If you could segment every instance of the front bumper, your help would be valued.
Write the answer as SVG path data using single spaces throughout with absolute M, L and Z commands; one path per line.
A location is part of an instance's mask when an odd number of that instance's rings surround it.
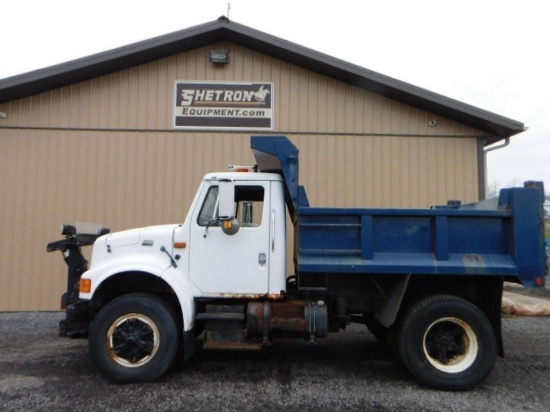
M 74 338 L 79 337 L 86 338 L 88 335 L 90 325 L 93 319 L 93 311 L 91 305 L 91 301 L 81 299 L 71 304 L 67 308 L 65 314 L 65 319 L 59 322 L 59 336 L 66 337 L 70 337 Z

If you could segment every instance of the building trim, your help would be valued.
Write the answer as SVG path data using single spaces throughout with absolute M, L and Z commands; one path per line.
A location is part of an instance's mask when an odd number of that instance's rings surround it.
M 252 134 L 261 135 L 273 135 L 274 133 L 280 135 L 298 135 L 321 136 L 378 137 L 428 138 L 474 138 L 478 139 L 480 135 L 474 135 L 436 134 L 438 135 L 428 134 L 398 133 L 348 132 L 325 132 L 282 130 L 271 131 L 259 130 L 254 130 Z M 75 127 L 53 127 L 31 126 L 0 126 L 0 130 L 26 130 L 49 131 L 96 132 L 117 132 L 140 133 L 177 133 L 182 134 L 189 133 L 189 130 L 174 129 L 130 128 L 97 128 Z M 193 134 L 214 134 L 218 133 L 229 134 L 241 134 L 250 132 L 241 130 L 230 130 L 222 129 L 218 130 L 210 129 L 191 130 Z

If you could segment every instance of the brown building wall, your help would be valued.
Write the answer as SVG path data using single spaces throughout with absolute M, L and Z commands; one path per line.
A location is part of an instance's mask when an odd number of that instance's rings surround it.
M 376 207 L 424 207 L 444 203 L 448 198 L 476 201 L 478 190 L 478 131 L 454 122 L 231 44 L 218 44 L 38 95 L 0 105 L 8 117 L 0 120 L 0 225 L 3 233 L 0 250 L 0 310 L 56 310 L 66 284 L 65 267 L 59 252 L 50 255 L 44 250 L 47 243 L 59 238 L 57 228 L 61 223 L 98 222 L 116 230 L 154 224 L 182 222 L 200 179 L 206 172 L 224 169 L 228 163 L 253 164 L 253 158 L 249 148 L 249 136 L 256 133 L 177 131 L 171 130 L 174 80 L 259 81 L 274 82 L 275 134 L 287 134 L 301 150 L 301 181 L 306 187 L 311 204 L 317 206 Z M 214 68 L 207 60 L 207 51 L 216 48 L 231 49 L 231 63 L 223 68 Z M 429 127 L 428 120 L 437 120 L 437 127 Z

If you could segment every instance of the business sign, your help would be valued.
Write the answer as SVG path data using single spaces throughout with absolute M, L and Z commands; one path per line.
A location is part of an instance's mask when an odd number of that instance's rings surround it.
M 174 129 L 257 129 L 273 130 L 273 83 L 251 83 L 175 81 L 175 88 Z

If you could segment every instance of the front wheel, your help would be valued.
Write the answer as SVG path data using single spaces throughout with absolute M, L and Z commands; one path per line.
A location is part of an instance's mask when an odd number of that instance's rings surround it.
M 157 379 L 165 373 L 173 363 L 180 341 L 176 319 L 171 309 L 161 300 L 153 295 L 141 294 L 131 294 L 117 298 L 104 307 L 99 313 L 92 324 L 89 341 L 89 347 L 93 362 L 97 365 L 102 374 L 112 381 L 121 383 L 138 382 L 149 382 Z
M 425 385 L 433 388 L 447 390 L 467 390 L 482 382 L 490 373 L 496 360 L 497 345 L 493 327 L 481 310 L 471 303 L 458 297 L 440 295 L 429 297 L 418 302 L 406 313 L 398 333 L 398 346 L 399 354 L 410 371 Z

